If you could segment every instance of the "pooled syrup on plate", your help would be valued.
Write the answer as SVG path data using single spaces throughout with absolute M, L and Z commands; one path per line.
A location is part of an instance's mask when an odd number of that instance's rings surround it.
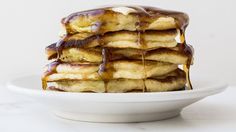
M 183 66 L 183 70 L 184 70 L 186 74 L 187 86 L 192 90 L 192 86 L 190 80 L 189 72 L 190 66 L 192 61 L 193 51 L 190 46 L 186 44 L 184 32 L 189 22 L 189 18 L 185 13 L 179 12 L 160 9 L 158 8 L 142 6 L 126 6 L 127 8 L 131 8 L 132 10 L 131 14 L 137 17 L 139 21 L 136 25 L 136 30 L 138 33 L 138 38 L 137 42 L 142 49 L 144 50 L 146 46 L 143 40 L 142 35 L 145 31 L 147 24 L 147 17 L 150 18 L 167 17 L 171 17 L 175 19 L 176 24 L 176 28 L 180 30 L 181 40 L 181 52 L 188 55 L 188 63 Z M 78 47 L 78 48 L 82 47 L 90 42 L 95 39 L 101 39 L 100 35 L 104 33 L 102 29 L 103 24 L 101 20 L 99 20 L 92 25 L 93 36 L 83 40 L 77 41 L 70 43 L 67 42 L 68 38 L 76 32 L 71 32 L 68 30 L 65 36 L 58 42 L 56 46 L 57 50 L 57 55 L 58 55 L 56 63 L 49 64 L 48 70 L 45 74 L 42 79 L 44 90 L 47 86 L 46 84 L 47 80 L 46 77 L 56 72 L 55 70 L 58 64 L 60 64 L 60 57 L 64 48 L 73 47 Z M 102 47 L 102 63 L 100 64 L 98 72 L 104 82 L 105 88 L 106 93 L 107 91 L 107 86 L 108 80 L 113 78 L 113 71 L 112 64 L 111 60 L 113 60 L 109 52 L 110 52 L 109 48 Z M 66 25 L 75 19 L 80 16 L 90 17 L 91 16 L 98 15 L 102 16 L 107 11 L 111 11 L 112 7 L 101 8 L 97 9 L 74 13 L 65 18 L 62 19 L 62 24 Z M 147 78 L 146 72 L 145 59 L 145 50 L 141 54 L 142 58 L 142 62 L 144 70 L 145 79 Z M 145 80 L 143 90 L 144 92 L 147 90 L 145 84 Z M 102 43 L 102 40 L 99 41 Z

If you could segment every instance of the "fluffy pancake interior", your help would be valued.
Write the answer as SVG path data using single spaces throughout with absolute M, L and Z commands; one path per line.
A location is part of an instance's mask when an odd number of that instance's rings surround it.
M 175 64 L 186 64 L 188 59 L 187 55 L 182 53 L 179 49 L 179 47 L 174 47 L 176 48 L 162 48 L 151 50 L 147 50 L 145 51 L 137 49 L 126 49 L 114 48 L 110 49 L 110 55 L 111 60 L 127 59 L 142 60 L 142 53 L 146 52 L 145 53 L 145 59 L 148 60 L 158 61 L 163 62 L 167 62 Z M 68 48 L 63 50 L 61 55 L 60 58 L 63 62 L 84 62 L 101 63 L 102 61 L 102 52 L 101 48 Z M 52 58 L 57 56 L 56 51 L 54 51 L 54 54 L 51 54 L 51 49 L 49 52 L 48 50 L 48 58 L 52 59 Z
M 145 68 L 144 66 L 142 62 L 143 61 L 118 60 L 120 61 L 118 61 L 110 62 L 109 67 L 107 70 L 112 76 L 110 77 L 115 79 L 119 78 L 138 79 L 143 79 L 147 77 L 157 76 L 161 76 L 177 69 L 179 65 L 168 63 L 159 62 L 153 61 L 146 61 L 145 64 Z M 63 64 L 59 64 L 56 68 L 56 72 L 46 77 L 48 81 L 65 80 L 101 80 L 101 78 L 98 72 L 99 68 L 99 64 L 89 64 L 61 63 Z M 48 71 L 47 67 L 45 71 Z
M 174 47 L 178 44 L 177 43 L 175 39 L 178 33 L 174 28 L 173 30 L 159 31 L 147 31 L 138 33 L 136 32 L 126 31 L 122 31 L 107 33 L 101 36 L 91 36 L 90 34 L 84 33 L 80 33 L 69 36 L 64 40 L 64 44 L 65 48 L 73 47 L 88 48 L 99 46 L 101 47 L 120 48 L 125 48 L 146 49 L 150 49 L 162 47 Z M 52 44 L 46 48 L 46 53 L 49 57 L 50 56 L 54 53 L 55 55 L 56 45 L 57 44 Z M 141 40 L 139 39 L 142 38 Z
M 113 93 L 119 92 L 140 91 L 142 91 L 146 86 L 147 91 L 152 92 L 170 91 L 175 90 L 182 89 L 185 85 L 186 81 L 185 80 L 185 75 L 183 71 L 179 69 L 178 69 L 174 71 L 165 76 L 161 77 L 146 79 L 145 80 L 141 79 L 116 79 L 107 81 L 107 87 L 105 90 L 105 86 L 104 81 L 100 80 L 93 81 L 89 80 L 84 81 L 86 80 L 68 81 L 61 81 L 51 82 L 49 87 L 53 87 L 60 90 L 72 92 L 115 92 Z

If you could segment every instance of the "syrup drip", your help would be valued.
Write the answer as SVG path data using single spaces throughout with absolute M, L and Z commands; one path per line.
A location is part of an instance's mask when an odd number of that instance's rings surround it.
M 142 21 L 142 16 L 138 15 L 137 14 L 138 22 L 136 26 L 136 31 L 138 32 L 137 35 L 137 43 L 142 50 L 140 51 L 142 59 L 142 62 L 144 74 L 144 79 L 142 79 L 143 83 L 143 87 L 142 91 L 145 92 L 147 91 L 147 87 L 146 86 L 145 81 L 147 78 L 146 72 L 145 59 L 145 54 L 146 52 L 144 51 L 146 47 L 146 45 L 144 41 L 144 38 L 143 38 L 145 30 L 144 30 L 146 25 L 144 25 L 146 24 L 142 22 L 143 20 Z M 139 12 L 140 13 L 142 13 L 148 16 L 150 16 L 150 15 L 145 9 L 141 7 L 136 6 L 134 7 L 129 7 L 132 8 Z
M 43 90 L 46 90 L 47 88 L 47 80 L 44 78 L 40 79 L 42 80 L 42 86 Z
M 56 70 L 57 66 L 61 63 L 59 61 L 55 61 L 51 63 L 46 66 L 47 68 L 47 70 L 44 74 L 42 78 L 42 86 L 45 91 L 47 87 L 47 78 L 50 74 L 51 76 L 52 74 L 58 72 Z
M 146 46 L 143 38 L 143 34 L 144 30 L 143 32 L 139 31 L 138 30 L 137 38 L 138 36 L 137 43 L 141 48 L 142 49 L 144 50 L 141 51 L 140 51 L 142 58 L 142 63 L 144 71 L 143 87 L 143 92 L 146 92 L 147 90 L 146 86 L 145 81 L 147 77 L 146 73 L 145 58 L 145 53 L 144 48 L 145 50 Z
M 193 51 L 190 46 L 186 44 L 185 36 L 184 31 L 180 31 L 180 40 L 182 45 L 181 46 L 181 51 L 185 53 L 183 54 L 187 54 L 188 56 L 187 64 L 185 64 L 183 65 L 183 69 L 186 75 L 187 85 L 187 89 L 193 90 L 191 89 L 193 89 L 192 86 L 190 79 L 190 66 L 192 62 Z
M 62 53 L 62 50 L 65 48 L 74 47 L 78 48 L 85 47 L 88 43 L 92 42 L 92 41 L 97 39 L 100 40 L 100 36 L 99 35 L 95 35 L 84 39 L 82 40 L 67 40 L 73 35 L 65 35 L 62 39 L 57 42 L 56 44 L 57 56 L 58 54 L 57 59 L 59 60 Z
M 146 78 L 147 78 L 146 71 L 145 58 L 145 52 L 142 51 L 141 55 L 142 53 L 142 62 L 144 70 L 144 77 L 145 79 L 143 79 L 143 92 L 146 92 L 147 90 L 145 82 Z
M 110 56 L 111 56 L 109 52 L 109 49 L 107 48 L 103 48 L 102 51 L 102 62 L 99 67 L 99 71 L 98 72 L 101 78 L 104 82 L 105 92 L 109 91 L 108 90 L 108 84 L 109 80 L 113 78 L 113 70 L 111 62 L 109 62 L 110 60 Z
M 59 60 L 62 53 L 63 47 L 65 46 L 63 46 L 66 40 L 67 36 L 66 36 L 60 40 L 56 43 L 57 55 L 57 60 Z

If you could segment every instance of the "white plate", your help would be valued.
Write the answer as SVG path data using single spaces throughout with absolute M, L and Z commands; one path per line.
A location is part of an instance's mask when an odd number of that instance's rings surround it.
M 35 76 L 29 76 L 21 77 L 11 81 L 7 84 L 8 88 L 12 91 L 30 96 L 34 98 L 39 102 L 41 102 L 51 109 L 57 115 L 64 118 L 76 120 L 96 122 L 134 122 L 151 121 L 165 119 L 173 117 L 179 115 L 180 111 L 185 107 L 207 96 L 215 94 L 223 91 L 227 86 L 227 85 L 221 82 L 207 79 L 197 78 L 192 79 L 193 86 L 194 90 L 176 91 L 171 92 L 147 93 L 72 93 L 68 92 L 46 91 L 42 91 L 41 86 L 40 76 L 33 75 Z

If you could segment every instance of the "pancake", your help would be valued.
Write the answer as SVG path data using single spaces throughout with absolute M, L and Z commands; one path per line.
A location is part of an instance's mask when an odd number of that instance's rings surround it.
M 65 39 L 63 41 L 61 45 L 64 49 L 73 47 L 82 48 L 91 48 L 99 46 L 101 47 L 116 48 L 125 48 L 146 49 L 150 49 L 164 47 L 175 47 L 177 44 L 175 38 L 177 35 L 177 30 L 173 29 L 175 30 L 157 31 L 148 31 L 141 33 L 134 32 L 128 31 L 123 31 L 108 33 L 101 36 L 92 36 L 86 33 L 81 33 L 69 36 Z M 54 44 L 50 45 L 46 48 L 46 53 L 49 57 L 53 55 L 55 56 L 56 51 L 57 47 L 55 42 Z M 139 39 L 142 38 L 141 40 Z
M 152 50 L 145 50 L 133 49 L 127 48 L 129 49 L 111 48 L 109 49 L 110 53 L 110 59 L 112 60 L 127 59 L 142 60 L 142 54 L 145 54 L 145 60 L 152 60 L 156 61 L 165 62 L 176 64 L 186 64 L 188 59 L 188 56 L 180 51 L 180 46 L 176 46 L 178 47 L 170 48 L 160 48 Z M 68 48 L 63 50 L 61 56 L 60 55 L 60 60 L 64 62 L 84 62 L 101 63 L 102 61 L 102 49 L 100 48 Z M 55 49 L 56 48 L 48 48 L 47 51 L 47 55 L 49 60 L 54 59 L 57 57 L 57 53 Z
M 179 28 L 184 27 L 188 25 L 188 15 L 184 13 L 175 11 L 169 11 L 153 7 L 141 6 L 117 6 L 113 7 L 107 7 L 74 13 L 62 19 L 62 23 L 64 27 L 67 34 L 72 34 L 84 32 L 96 34 L 103 34 L 107 32 L 111 32 L 123 30 L 133 31 L 142 30 L 165 30 Z
M 185 74 L 182 70 L 178 69 L 161 78 L 152 78 L 143 80 L 141 79 L 118 79 L 110 80 L 106 82 L 106 88 L 104 81 L 100 80 L 95 81 L 87 80 L 67 81 L 69 80 L 63 81 L 50 82 L 48 89 L 54 90 L 58 90 L 70 92 L 96 92 L 101 93 L 106 92 L 113 93 L 136 92 L 142 92 L 144 88 L 149 92 L 157 92 L 170 91 L 183 89 L 183 86 L 184 88 L 186 82 L 185 78 Z
M 177 65 L 169 63 L 158 62 L 154 61 L 146 61 L 145 63 L 145 67 L 142 62 L 143 61 L 125 60 L 120 60 L 118 61 L 110 62 L 108 67 L 107 70 L 111 75 L 110 79 L 126 78 L 129 79 L 145 79 L 146 77 L 161 76 L 173 71 L 177 69 L 178 67 Z M 52 70 L 48 68 L 53 68 L 49 65 L 45 70 L 45 74 L 47 74 L 46 80 L 48 81 L 67 80 L 102 80 L 102 79 L 99 73 L 99 65 L 97 64 L 87 64 L 65 63 L 61 63 L 59 64 L 58 64 L 53 72 L 48 74 L 49 73 L 47 72 Z

